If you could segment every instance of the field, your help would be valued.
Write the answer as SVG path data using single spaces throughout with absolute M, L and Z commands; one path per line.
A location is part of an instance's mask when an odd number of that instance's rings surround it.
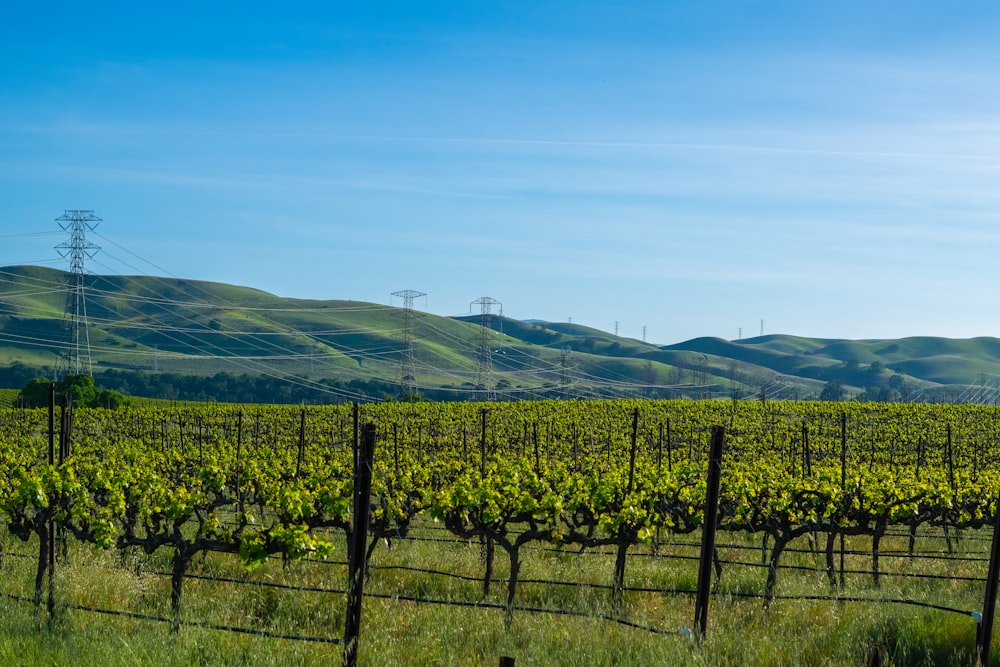
M 597 619 L 517 612 L 508 632 L 500 609 L 451 607 L 375 598 L 365 599 L 362 664 L 497 664 L 500 655 L 515 656 L 518 664 L 730 664 L 734 665 L 863 664 L 873 646 L 894 650 L 898 664 L 971 664 L 975 623 L 967 617 L 900 605 L 778 600 L 765 615 L 758 599 L 738 599 L 723 592 L 760 590 L 764 578 L 752 569 L 732 573 L 727 566 L 720 592 L 712 602 L 709 633 L 702 647 L 683 637 L 651 633 Z M 73 610 L 59 610 L 51 630 L 40 628 L 29 604 L 4 602 L 1 659 L 6 664 L 263 664 L 338 664 L 340 646 L 242 635 L 187 626 L 174 635 L 166 623 L 124 619 Z M 185 616 L 202 621 L 318 636 L 338 636 L 343 624 L 344 596 L 193 579 L 186 583 Z M 147 557 L 133 553 L 124 567 L 116 554 L 83 547 L 73 551 L 57 576 L 58 600 L 108 609 L 124 608 L 169 617 L 169 577 L 151 574 L 170 570 L 166 553 Z M 480 584 L 391 569 L 418 566 L 475 577 L 483 574 L 478 545 L 408 541 L 374 553 L 369 592 L 377 594 L 418 594 L 433 599 L 481 600 Z M 608 581 L 614 555 L 532 552 L 525 561 L 525 578 L 593 582 L 594 588 L 577 588 L 525 583 L 519 590 L 519 605 L 571 609 L 597 614 L 610 612 Z M 343 589 L 344 567 L 303 561 L 284 567 L 279 561 L 250 576 L 232 559 L 211 557 L 193 567 L 192 574 L 275 584 Z M 981 586 L 899 580 L 877 592 L 867 576 L 852 575 L 844 594 L 872 598 L 897 596 L 946 601 L 972 608 L 981 605 Z M 676 630 L 691 626 L 693 597 L 629 591 L 622 615 L 647 625 Z M 629 564 L 629 587 L 694 587 L 694 563 L 649 557 L 649 549 L 639 548 Z M 30 598 L 34 563 L 8 554 L 4 564 L 6 587 Z M 821 574 L 801 574 L 781 588 L 785 594 L 823 594 L 829 591 Z M 897 566 L 907 572 L 983 574 L 984 562 L 953 568 L 921 563 L 914 567 L 900 558 Z M 815 566 L 818 559 L 800 553 L 788 565 Z M 24 544 L 7 542 L 13 553 L 29 553 Z M 857 557 L 848 562 L 861 569 L 866 559 Z M 969 539 L 967 557 L 981 544 Z M 502 606 L 502 595 L 493 595 L 489 600 Z M 698 553 L 663 545 L 678 553 Z M 431 527 L 427 537 L 442 536 Z
M 63 463 L 47 464 L 46 411 L 0 410 L 4 575 L 0 658 L 11 664 L 323 664 L 340 660 L 346 605 L 348 539 L 353 522 L 355 424 L 372 423 L 377 437 L 368 528 L 369 566 L 359 647 L 362 664 L 495 664 L 506 654 L 521 664 L 864 664 L 883 653 L 887 664 L 973 664 L 977 627 L 970 612 L 981 612 L 997 501 L 996 410 L 976 407 L 752 402 L 616 401 L 497 404 L 368 405 L 309 408 L 191 406 L 57 414 L 57 432 L 73 433 Z M 693 631 L 711 428 L 725 426 L 715 579 L 705 637 Z M 45 560 L 48 536 L 65 534 L 53 562 Z
M 6 389 L 0 389 L 0 408 L 8 408 L 13 407 L 17 399 L 20 390 Z

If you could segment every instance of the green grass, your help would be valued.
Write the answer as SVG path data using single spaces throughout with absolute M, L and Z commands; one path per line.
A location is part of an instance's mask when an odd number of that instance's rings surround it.
M 967 616 L 910 606 L 845 602 L 776 600 L 766 613 L 759 599 L 732 595 L 763 590 L 764 569 L 726 565 L 710 609 L 708 634 L 701 644 L 676 635 L 658 635 L 595 618 L 516 612 L 510 629 L 505 629 L 502 610 L 445 606 L 366 597 L 362 624 L 361 664 L 496 665 L 503 654 L 515 657 L 518 665 L 863 665 L 871 651 L 882 650 L 898 665 L 971 665 L 976 624 Z M 26 604 L 0 599 L 0 661 L 7 665 L 291 665 L 338 664 L 340 646 L 250 636 L 186 626 L 174 635 L 167 624 L 60 608 L 51 627 Z M 190 579 L 185 580 L 182 616 L 188 620 L 260 628 L 281 633 L 339 637 L 343 632 L 344 596 Z M 169 617 L 169 579 L 151 573 L 169 569 L 169 549 L 154 554 L 101 552 L 71 543 L 70 559 L 56 570 L 57 601 Z M 430 568 L 481 578 L 480 544 L 460 541 L 394 541 L 392 548 L 377 547 L 366 593 L 473 601 L 481 600 L 481 583 L 391 568 L 395 566 Z M 610 548 L 603 552 L 525 548 L 521 578 L 585 582 L 596 586 L 574 587 L 521 582 L 516 604 L 610 615 L 609 581 L 614 557 Z M 344 566 L 329 563 L 272 561 L 249 576 L 232 556 L 213 554 L 194 561 L 191 573 L 272 583 L 343 589 Z M 909 598 L 974 610 L 982 604 L 982 584 L 886 576 L 881 590 L 874 589 L 870 575 L 849 575 L 847 594 L 860 597 Z M 693 624 L 692 596 L 629 591 L 621 616 L 642 625 L 677 632 Z M 695 587 L 696 561 L 652 557 L 650 546 L 634 547 L 625 574 L 629 587 Z M 5 539 L 3 592 L 30 597 L 36 544 Z M 983 576 L 986 563 L 918 560 L 886 555 L 882 560 L 883 571 Z M 830 591 L 823 572 L 782 570 L 777 593 L 788 595 L 823 595 Z M 785 565 L 822 566 L 822 554 L 788 552 Z M 723 559 L 759 562 L 760 551 L 722 548 Z M 698 547 L 666 543 L 660 554 L 695 555 Z M 449 534 L 425 523 L 416 532 L 424 537 L 449 539 Z M 759 546 L 758 540 L 724 534 L 719 543 Z M 487 602 L 503 604 L 504 582 L 495 580 Z M 848 556 L 848 569 L 865 570 L 871 561 L 865 556 Z M 966 538 L 960 548 L 981 555 L 987 543 Z M 496 551 L 496 579 L 506 576 L 507 554 Z M 943 541 L 925 536 L 918 544 L 921 549 L 943 550 Z M 883 549 L 904 549 L 904 538 L 889 538 Z M 867 549 L 865 538 L 849 541 L 848 548 Z

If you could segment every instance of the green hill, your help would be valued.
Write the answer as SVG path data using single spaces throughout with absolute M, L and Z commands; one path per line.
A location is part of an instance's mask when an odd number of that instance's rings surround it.
M 817 397 L 831 383 L 842 387 L 846 397 L 933 400 L 957 397 L 977 386 L 982 390 L 1000 376 L 1000 340 L 992 338 L 961 340 L 921 337 L 892 340 L 840 340 L 771 335 L 737 341 L 706 337 L 661 347 L 576 324 L 491 318 L 488 365 L 480 349 L 481 331 L 479 316 L 443 317 L 415 311 L 411 331 L 414 380 L 420 393 L 447 392 L 451 397 L 479 398 L 493 388 L 503 397 L 560 396 L 716 396 Z M 87 322 L 81 349 L 89 349 L 94 374 L 111 371 L 209 376 L 220 373 L 280 378 L 300 387 L 321 389 L 320 382 L 376 383 L 403 391 L 404 311 L 400 308 L 357 301 L 288 299 L 250 288 L 200 281 L 138 276 L 87 276 L 85 282 Z M 67 311 L 67 273 L 42 267 L 16 266 L 0 268 L 0 385 L 4 369 L 27 366 L 49 374 L 71 353 Z

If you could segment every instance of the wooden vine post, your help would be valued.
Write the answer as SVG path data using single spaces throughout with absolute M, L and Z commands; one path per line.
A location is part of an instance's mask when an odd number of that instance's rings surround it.
M 67 393 L 63 395 L 60 417 L 60 427 L 57 462 L 59 466 L 63 465 L 66 459 L 70 457 L 71 451 L 73 424 L 73 400 L 71 394 Z M 58 543 L 62 559 L 65 560 L 68 556 L 68 543 L 65 526 L 61 524 L 54 524 L 52 528 L 51 539 L 54 543 Z M 55 553 L 51 560 L 52 574 L 54 574 Z M 50 590 L 50 605 L 53 605 L 52 595 Z
M 705 636 L 707 629 L 708 611 L 711 583 L 712 560 L 714 555 L 721 476 L 721 466 L 725 437 L 725 427 L 713 425 L 712 430 L 702 539 L 695 610 L 695 624 L 701 638 Z
M 846 472 L 847 450 L 847 412 L 841 414 L 841 450 L 840 454 L 841 472 L 841 486 L 842 492 L 846 494 Z M 845 536 L 842 529 L 839 535 L 840 550 L 839 559 L 839 585 L 842 591 L 845 587 Z
M 304 459 L 306 448 L 305 438 L 306 416 L 306 410 L 304 404 L 301 409 L 298 439 L 298 449 L 295 478 L 299 478 L 301 473 L 301 467 Z
M 55 604 L 54 595 L 55 543 L 55 522 L 50 510 L 47 525 L 42 531 L 44 539 L 40 540 L 40 548 L 39 561 L 44 558 L 45 568 L 48 572 L 48 586 L 47 609 L 49 624 L 53 621 Z M 50 384 L 48 388 L 48 466 L 54 466 L 56 459 L 55 426 L 55 395 L 56 389 L 54 384 Z M 39 576 L 36 580 L 36 608 L 39 601 L 42 568 L 39 568 Z M 55 501 L 50 499 L 50 503 Z
M 994 530 L 984 598 L 983 610 L 977 626 L 977 649 L 978 665 L 989 665 L 991 643 L 995 612 L 996 600 L 998 589 L 998 578 L 1000 578 L 1000 504 L 998 504 L 994 519 Z
M 375 441 L 375 425 L 367 422 L 362 429 L 360 445 L 356 453 L 354 505 L 354 522 L 349 553 L 347 607 L 343 645 L 343 666 L 348 667 L 356 667 L 358 658 L 358 645 L 361 621 L 363 592 L 366 564 L 365 556 L 370 516 L 370 504 L 372 473 Z
M 492 535 L 483 537 L 481 553 L 485 564 L 483 583 L 483 598 L 486 599 L 489 595 L 493 570 L 495 547 Z M 481 456 L 480 469 L 481 479 L 485 480 L 486 476 L 487 452 L 487 418 L 488 412 L 486 408 L 480 410 L 481 423 L 480 434 L 480 452 Z

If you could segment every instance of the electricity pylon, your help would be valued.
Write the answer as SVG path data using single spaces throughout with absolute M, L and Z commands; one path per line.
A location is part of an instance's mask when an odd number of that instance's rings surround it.
M 413 326 L 415 315 L 413 308 L 413 303 L 415 298 L 426 296 L 423 292 L 412 290 L 399 290 L 390 295 L 402 298 L 404 303 L 402 313 L 403 324 L 402 333 L 402 345 L 399 364 L 399 385 L 401 394 L 412 396 L 417 393 L 413 345 Z
M 55 247 L 62 258 L 70 260 L 67 296 L 64 319 L 69 333 L 69 345 L 61 356 L 56 372 L 57 380 L 61 373 L 82 374 L 92 374 L 92 369 L 84 283 L 85 269 L 85 259 L 94 257 L 101 248 L 86 240 L 86 232 L 95 230 L 102 220 L 91 210 L 65 210 L 63 216 L 56 219 L 61 229 L 69 234 L 69 240 Z
M 481 323 L 479 343 L 479 354 L 476 379 L 476 386 L 484 391 L 482 400 L 495 401 L 497 397 L 494 378 L 490 340 L 492 313 L 492 308 L 495 304 L 500 306 L 502 316 L 502 303 L 488 296 L 484 296 L 470 303 L 470 311 L 472 305 L 481 305 Z

